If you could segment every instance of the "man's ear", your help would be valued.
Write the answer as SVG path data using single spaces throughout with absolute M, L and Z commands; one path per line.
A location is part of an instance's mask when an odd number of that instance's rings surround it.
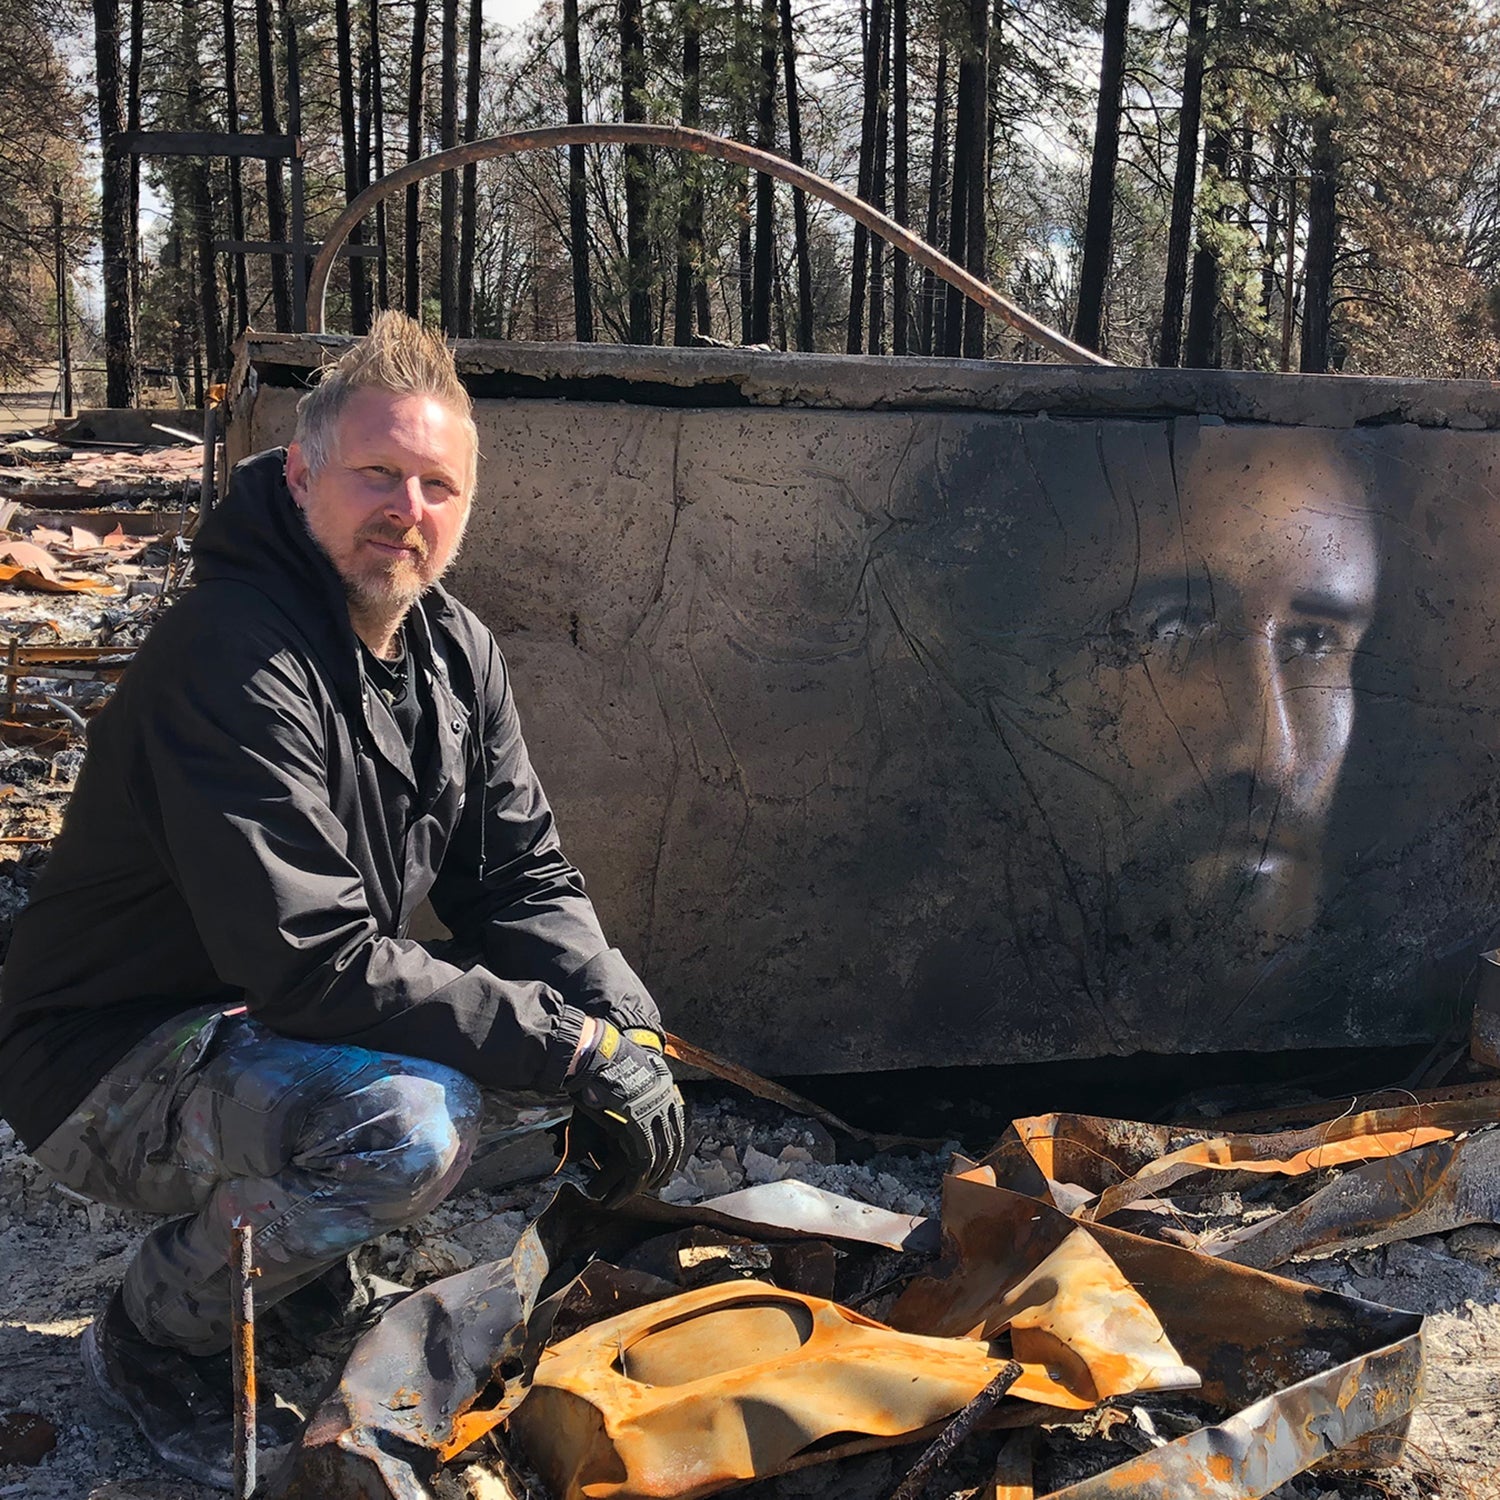
M 287 486 L 299 508 L 305 509 L 307 504 L 310 469 L 299 443 L 294 441 L 288 446 L 285 464 L 285 475 Z

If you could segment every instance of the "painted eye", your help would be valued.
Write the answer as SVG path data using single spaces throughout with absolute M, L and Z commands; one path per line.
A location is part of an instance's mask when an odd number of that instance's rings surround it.
M 1162 608 L 1144 618 L 1139 628 L 1145 660 L 1157 659 L 1170 671 L 1183 672 L 1189 668 L 1201 643 L 1216 632 L 1217 622 L 1210 610 L 1187 603 Z
M 1174 645 L 1180 642 L 1195 640 L 1215 625 L 1214 616 L 1206 610 L 1189 605 L 1160 610 L 1145 623 L 1144 635 L 1148 642 Z
M 1336 625 L 1314 622 L 1304 622 L 1282 633 L 1281 639 L 1285 647 L 1285 659 L 1323 659 L 1342 645 L 1342 634 Z

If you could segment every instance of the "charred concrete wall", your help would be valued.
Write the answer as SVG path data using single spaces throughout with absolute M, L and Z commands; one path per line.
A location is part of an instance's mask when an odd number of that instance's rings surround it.
M 1500 645 L 1495 598 L 1500 400 L 1488 386 L 1357 380 L 469 344 L 459 354 L 477 400 L 483 464 L 476 514 L 451 584 L 494 628 L 510 662 L 530 748 L 609 930 L 653 984 L 675 1029 L 767 1072 L 800 1072 L 1169 1051 L 1391 1043 L 1432 1038 L 1455 1020 L 1474 959 L 1496 929 Z M 236 456 L 287 440 L 299 386 L 331 341 L 262 339 L 244 351 L 232 445 Z

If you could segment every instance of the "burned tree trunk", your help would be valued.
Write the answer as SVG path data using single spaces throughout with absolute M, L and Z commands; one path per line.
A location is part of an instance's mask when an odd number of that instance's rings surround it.
M 1283 373 L 1289 370 L 1297 301 L 1296 286 L 1296 269 L 1297 179 L 1292 175 L 1287 184 L 1285 232 L 1285 263 L 1283 275 L 1283 301 L 1280 337 L 1279 368 Z
M 136 397 L 130 255 L 132 237 L 128 220 L 130 205 L 129 158 L 115 149 L 115 138 L 123 128 L 119 82 L 120 52 L 119 0 L 93 0 L 93 10 L 98 112 L 102 154 L 101 187 L 106 395 L 108 406 L 133 406 Z
M 335 30 L 341 139 L 341 154 L 345 200 L 350 203 L 360 190 L 359 152 L 353 59 L 353 28 L 349 0 L 335 0 Z M 355 256 L 348 259 L 351 327 L 356 334 L 369 331 L 370 314 L 367 268 L 362 258 Z M 348 243 L 353 247 L 363 243 L 363 225 L 356 225 L 349 235 Z
M 985 276 L 986 241 L 985 198 L 988 127 L 988 7 L 984 0 L 968 0 L 966 27 L 958 73 L 950 221 L 950 256 L 981 279 Z M 948 287 L 945 306 L 944 353 L 982 359 L 984 351 L 984 309 L 964 298 L 956 288 Z
M 767 173 L 757 173 L 755 192 L 755 242 L 752 281 L 752 319 L 751 342 L 770 343 L 772 305 L 774 180 Z M 775 152 L 775 91 L 777 32 L 777 0 L 761 0 L 759 74 L 757 82 L 757 121 L 756 144 L 762 151 Z
M 947 190 L 948 151 L 947 132 L 948 54 L 946 37 L 939 40 L 932 147 L 929 165 L 929 185 L 925 233 L 928 244 L 940 245 L 944 226 L 942 209 Z M 924 268 L 921 285 L 921 352 L 928 355 L 942 352 L 944 343 L 943 322 L 946 293 L 938 287 L 936 275 L 929 269 Z
M 449 170 L 440 177 L 439 274 L 440 326 L 444 332 L 453 334 L 457 326 L 457 224 L 458 184 L 455 174 Z M 457 144 L 458 116 L 458 0 L 442 0 L 440 28 L 440 149 L 449 149 Z
M 211 381 L 227 373 L 214 243 L 213 206 L 208 158 L 190 157 L 186 167 L 194 235 L 194 246 L 203 362 Z M 199 0 L 181 0 L 179 15 L 179 48 L 185 117 L 190 129 L 201 130 L 205 127 L 199 60 L 202 39 L 200 24 Z
M 1112 257 L 1112 234 L 1120 117 L 1129 8 L 1129 0 L 1106 0 L 1102 40 L 1102 55 L 1077 312 L 1073 332 L 1074 341 L 1096 351 L 1101 345 L 1102 314 Z
M 645 147 L 627 146 L 624 151 L 628 304 L 628 343 L 649 344 L 654 341 L 650 293 L 651 274 L 648 229 L 649 203 L 649 160 Z M 628 123 L 643 123 L 646 117 L 645 106 L 646 63 L 642 0 L 619 0 L 620 70 L 623 120 Z
M 809 353 L 814 348 L 815 334 L 811 263 L 806 195 L 799 187 L 792 190 L 794 225 L 794 250 L 797 272 L 797 325 L 796 348 Z M 789 157 L 796 165 L 803 165 L 800 111 L 797 89 L 796 56 L 791 0 L 781 0 L 779 5 Z
M 887 208 L 887 178 L 890 112 L 888 107 L 890 56 L 889 11 L 887 11 L 886 29 L 881 39 L 875 156 L 872 177 L 872 204 L 883 213 Z M 885 351 L 885 242 L 878 236 L 872 236 L 870 251 L 869 353 L 882 355 Z
M 595 336 L 589 261 L 585 147 L 576 145 L 569 148 L 569 239 L 574 305 L 575 338 L 580 342 L 592 342 Z M 583 123 L 583 94 L 578 0 L 564 0 L 563 11 L 567 123 Z
M 967 253 L 969 154 L 977 143 L 973 142 L 968 100 L 969 93 L 965 86 L 965 65 L 961 51 L 956 93 L 951 185 L 950 189 L 948 257 L 960 264 L 965 264 Z M 946 284 L 942 290 L 942 354 L 957 358 L 962 352 L 963 332 L 963 295 L 957 288 Z
M 139 387 L 139 340 L 137 323 L 141 301 L 141 262 L 139 228 L 140 188 L 140 156 L 132 153 L 129 158 L 129 201 L 128 218 L 130 277 L 130 301 L 132 318 L 133 382 Z M 144 44 L 144 0 L 131 0 L 130 39 L 127 65 L 126 130 L 135 131 L 141 129 L 141 78 Z
M 414 0 L 408 77 L 407 106 L 408 127 L 406 155 L 409 162 L 422 156 L 425 130 L 425 92 L 428 9 L 427 0 Z M 403 299 L 407 316 L 420 319 L 422 313 L 421 234 L 422 204 L 422 183 L 414 183 L 406 188 L 404 223 Z
M 357 147 L 356 158 L 356 179 L 361 192 L 371 181 L 371 167 L 373 150 L 374 110 L 371 50 L 366 36 L 361 36 L 356 58 Z M 371 293 L 372 312 L 382 305 L 378 294 Z
M 477 241 L 477 163 L 470 163 L 464 167 L 462 175 L 458 299 L 458 329 L 460 337 L 472 337 L 474 330 L 474 284 L 473 275 Z M 481 0 L 469 0 L 463 139 L 470 142 L 477 138 L 482 60 L 483 15 Z
M 856 193 L 868 202 L 872 194 L 879 110 L 879 80 L 885 20 L 884 0 L 872 0 L 867 13 L 863 54 L 863 103 Z M 864 346 L 863 314 L 867 292 L 869 245 L 869 233 L 863 225 L 857 224 L 854 229 L 847 339 L 848 353 L 860 353 Z
M 1176 366 L 1181 356 L 1182 325 L 1196 184 L 1204 67 L 1207 35 L 1208 0 L 1189 0 L 1186 50 L 1173 187 L 1158 358 L 1160 366 Z
M 261 128 L 265 134 L 279 134 L 275 56 L 275 34 L 271 0 L 256 0 L 256 31 Z M 288 239 L 288 225 L 282 162 L 274 158 L 265 162 L 267 221 L 270 242 L 283 245 Z M 293 326 L 289 260 L 283 253 L 271 256 L 271 280 L 274 317 L 277 331 L 291 331 Z
M 1271 322 L 1278 274 L 1278 264 L 1281 252 L 1280 237 L 1283 209 L 1283 185 L 1288 181 L 1286 121 L 1284 116 L 1273 127 L 1273 145 L 1264 205 L 1264 232 L 1260 289 L 1261 315 L 1269 328 Z
M 290 239 L 294 248 L 289 262 L 292 282 L 292 323 L 295 331 L 306 331 L 306 289 L 308 269 L 306 246 L 305 164 L 300 155 L 291 164 L 291 192 Z M 278 0 L 286 73 L 287 129 L 290 135 L 300 138 L 302 130 L 301 47 L 297 17 L 290 0 Z
M 738 287 L 740 308 L 740 340 L 743 345 L 751 343 L 753 246 L 750 204 L 750 175 L 747 168 L 736 167 L 734 180 L 736 193 Z M 737 69 L 743 69 L 747 47 L 743 0 L 733 0 L 733 55 Z M 737 139 L 748 140 L 748 113 L 745 90 L 737 86 L 734 90 L 734 132 Z
M 979 281 L 987 280 L 988 120 L 988 65 L 989 11 L 985 0 L 971 0 L 971 26 L 970 43 L 974 55 L 969 67 L 970 114 L 973 145 L 968 161 L 966 267 Z M 985 357 L 985 311 L 980 304 L 966 297 L 963 302 L 963 355 L 971 360 Z
M 682 157 L 683 187 L 679 208 L 674 298 L 674 343 L 679 346 L 691 345 L 694 329 L 694 287 L 701 279 L 705 198 L 700 164 L 696 156 L 685 152 Z M 701 10 L 697 0 L 685 0 L 682 12 L 683 39 L 681 117 L 684 127 L 698 129 L 701 123 Z M 707 327 L 700 327 L 699 332 L 708 333 Z
M 223 0 L 222 11 L 225 93 L 225 125 L 230 133 L 240 132 L 241 124 L 238 96 L 236 19 L 234 0 Z M 235 251 L 230 258 L 232 297 L 233 337 L 243 332 L 249 321 L 247 271 L 244 251 Z M 233 240 L 242 241 L 246 238 L 241 166 L 241 158 L 231 157 L 228 162 L 230 233 Z
M 373 162 L 373 171 L 376 181 L 385 175 L 384 104 L 382 50 L 380 23 L 380 0 L 367 0 L 366 13 Z M 388 226 L 386 204 L 383 199 L 376 207 L 376 242 L 379 253 L 377 261 L 377 302 L 382 309 L 390 307 Z M 365 176 L 368 183 L 369 174 L 366 170 Z
M 908 0 L 894 0 L 894 212 L 897 222 L 908 228 L 910 220 L 909 181 L 908 60 L 907 48 Z M 908 256 L 898 251 L 892 257 L 892 350 L 897 355 L 904 355 L 908 351 L 910 314 Z
M 1198 245 L 1193 258 L 1191 298 L 1189 305 L 1187 331 L 1182 360 L 1184 368 L 1216 368 L 1219 362 L 1218 337 L 1220 292 L 1219 253 L 1211 232 L 1200 225 Z M 1213 129 L 1205 145 L 1204 156 L 1205 178 L 1211 172 L 1220 179 L 1227 167 L 1231 144 L 1228 130 L 1220 126 Z
M 1337 185 L 1339 164 L 1331 102 L 1322 110 L 1313 123 L 1308 200 L 1308 228 L 1303 274 L 1303 312 L 1299 370 L 1305 373 L 1324 373 L 1329 369 L 1331 316 L 1336 239 Z M 1316 83 L 1325 100 L 1332 101 L 1333 83 L 1320 73 Z

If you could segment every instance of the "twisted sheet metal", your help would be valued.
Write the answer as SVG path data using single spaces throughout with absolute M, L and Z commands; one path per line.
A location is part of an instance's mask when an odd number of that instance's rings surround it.
M 1448 1232 L 1472 1224 L 1490 1224 L 1500 1218 L 1500 1131 L 1490 1130 L 1459 1139 L 1422 1146 L 1390 1159 L 1374 1160 L 1341 1175 L 1300 1204 L 1238 1230 L 1200 1242 L 1201 1252 L 1240 1264 L 1268 1270 L 1301 1253 L 1370 1246 Z
M 1046 1269 L 1051 1253 L 1077 1235 L 1089 1238 L 1149 1308 L 1175 1358 L 1201 1375 L 1203 1399 L 1230 1415 L 1055 1494 L 1055 1500 L 1107 1500 L 1117 1496 L 1254 1500 L 1317 1462 L 1334 1458 L 1351 1468 L 1395 1461 L 1419 1385 L 1422 1318 L 1308 1286 L 1097 1224 L 1082 1226 L 1044 1201 L 957 1174 L 944 1184 L 943 1251 L 891 1312 L 889 1324 L 938 1338 L 995 1332 L 1007 1298 L 1027 1302 L 1026 1281 Z M 641 1326 L 660 1326 L 681 1289 L 641 1265 L 668 1267 L 657 1246 L 694 1223 L 727 1237 L 757 1233 L 743 1194 L 736 1215 L 638 1200 L 609 1215 L 565 1188 L 518 1248 L 515 1263 L 479 1267 L 408 1297 L 357 1345 L 336 1391 L 318 1412 L 272 1493 L 285 1500 L 429 1500 L 437 1469 L 529 1400 L 533 1376 L 548 1350 L 639 1308 L 649 1310 Z M 858 1225 L 858 1216 L 811 1197 L 792 1206 L 798 1227 L 760 1226 L 764 1243 L 804 1245 L 817 1228 Z M 931 1244 L 919 1225 L 904 1237 L 882 1224 L 869 1244 L 843 1238 L 845 1251 L 890 1256 L 889 1243 Z M 1007 1398 L 992 1417 L 1001 1426 L 1057 1419 L 1059 1408 Z M 891 1442 L 889 1435 L 791 1458 L 798 1467 Z M 708 1494 L 735 1481 L 736 1466 L 723 1465 L 723 1484 L 695 1482 L 692 1493 Z M 823 1373 L 831 1399 L 838 1396 L 837 1368 Z M 1107 1324 L 1100 1318 L 1099 1354 L 1108 1355 Z M 772 1216 L 786 1219 L 788 1204 L 774 1203 Z M 976 1337 L 976 1354 L 987 1355 L 989 1340 Z
M 1393 1159 L 1500 1119 L 1500 1100 L 1487 1096 L 1415 1103 L 1345 1114 L 1311 1126 L 1267 1134 L 1226 1134 L 1214 1130 L 1059 1113 L 1017 1119 L 1009 1125 L 995 1148 L 978 1163 L 998 1185 L 1047 1198 L 1088 1221 L 1106 1220 L 1131 1204 L 1159 1197 L 1179 1182 L 1209 1172 L 1236 1172 L 1293 1177 L 1358 1163 Z

